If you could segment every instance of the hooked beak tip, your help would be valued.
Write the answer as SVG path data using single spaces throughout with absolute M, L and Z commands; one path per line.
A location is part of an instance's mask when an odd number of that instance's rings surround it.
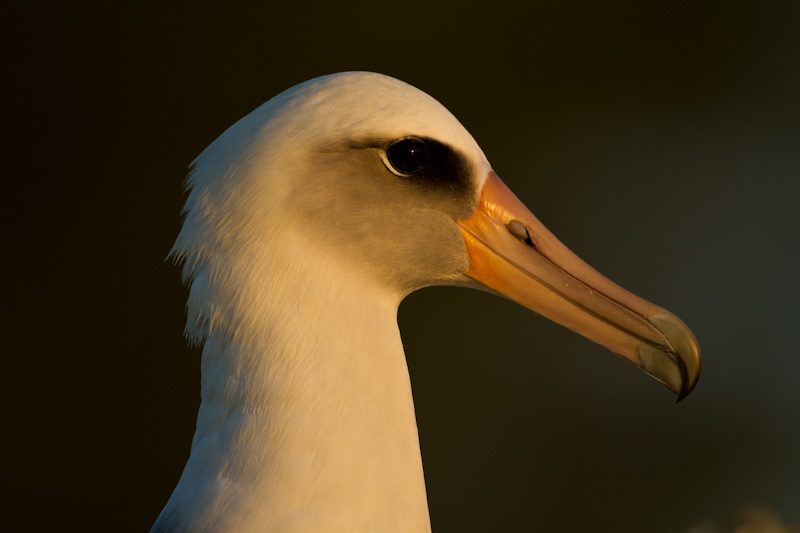
M 662 333 L 668 342 L 668 347 L 656 347 L 646 343 L 642 343 L 637 351 L 637 358 L 642 370 L 667 386 L 678 396 L 678 402 L 685 398 L 694 388 L 699 378 L 701 367 L 699 346 L 695 337 L 689 328 L 677 316 L 666 311 L 649 317 L 646 319 Z

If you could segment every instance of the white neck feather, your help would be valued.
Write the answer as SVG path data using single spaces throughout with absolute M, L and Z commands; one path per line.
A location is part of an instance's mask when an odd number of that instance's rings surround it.
M 229 128 L 196 159 L 187 182 L 190 193 L 184 209 L 186 219 L 172 253 L 184 261 L 184 275 L 190 285 L 187 332 L 192 341 L 205 343 L 202 359 L 202 400 L 191 455 L 176 489 L 153 531 L 425 531 L 430 529 L 421 459 L 409 377 L 396 320 L 397 307 L 406 293 L 431 284 L 473 284 L 464 274 L 470 263 L 456 219 L 472 212 L 490 166 L 477 144 L 459 122 L 433 98 L 397 80 L 371 73 L 345 73 L 312 80 L 280 94 Z M 411 135 L 441 139 L 464 157 L 463 173 L 472 168 L 473 194 L 455 198 L 438 189 L 429 191 L 397 177 L 380 157 L 377 144 Z
M 267 298 L 271 305 L 260 306 L 257 323 L 247 324 L 245 338 L 210 329 L 202 355 L 202 400 L 191 455 L 176 489 L 153 531 L 429 531 L 430 525 L 410 381 L 395 315 L 400 298 L 356 276 L 311 262 L 293 260 L 275 282 L 248 288 L 251 299 Z M 201 273 L 195 277 L 189 306 L 199 290 L 214 302 L 213 293 L 221 291 Z

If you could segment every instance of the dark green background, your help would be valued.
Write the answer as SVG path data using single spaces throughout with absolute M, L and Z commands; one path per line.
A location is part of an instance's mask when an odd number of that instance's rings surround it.
M 212 3 L 127 2 L 41 4 L 6 8 L 5 65 L 4 278 L 6 282 L 4 372 L 4 530 L 146 531 L 176 485 L 189 450 L 199 398 L 199 354 L 182 340 L 185 295 L 176 267 L 163 261 L 178 231 L 182 181 L 191 160 L 227 127 L 275 94 L 308 78 L 343 70 L 373 70 L 401 78 L 438 98 L 472 132 L 502 178 L 568 246 L 619 284 L 677 313 L 694 329 L 704 352 L 703 372 L 696 391 L 678 406 L 666 389 L 586 340 L 502 299 L 461 289 L 433 288 L 411 295 L 399 315 L 413 380 L 432 520 L 436 531 L 557 531 L 678 532 L 706 519 L 722 524 L 745 504 L 762 503 L 776 508 L 787 520 L 800 523 L 800 237 L 800 2 L 622 2 L 436 3 L 401 1 L 360 3 Z

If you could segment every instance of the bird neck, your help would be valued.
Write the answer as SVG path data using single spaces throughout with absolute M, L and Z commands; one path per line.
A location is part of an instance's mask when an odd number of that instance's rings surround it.
M 339 531 L 374 530 L 420 531 L 430 528 L 418 436 L 408 370 L 396 321 L 397 301 L 345 276 L 331 283 L 301 275 L 304 282 L 293 289 L 285 280 L 270 293 L 271 301 L 280 303 L 273 312 L 262 313 L 256 334 L 244 339 L 225 338 L 221 333 L 207 337 L 202 358 L 202 399 L 191 455 L 176 490 L 154 528 L 220 531 L 279 530 Z

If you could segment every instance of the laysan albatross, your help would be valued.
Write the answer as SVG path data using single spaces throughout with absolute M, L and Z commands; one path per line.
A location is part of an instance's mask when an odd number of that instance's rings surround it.
M 411 292 L 430 285 L 461 285 L 501 294 L 603 345 L 683 397 L 693 389 L 700 371 L 699 349 L 692 333 L 677 317 L 613 284 L 562 245 L 497 177 L 477 143 L 452 114 L 430 96 L 396 79 L 374 73 L 350 72 L 316 78 L 281 93 L 233 125 L 200 154 L 190 171 L 184 223 L 171 254 L 183 263 L 183 276 L 189 287 L 187 337 L 202 346 L 201 402 L 191 453 L 178 485 L 152 529 L 157 532 L 366 531 L 429 532 L 430 524 L 410 381 L 396 318 L 400 301 Z

